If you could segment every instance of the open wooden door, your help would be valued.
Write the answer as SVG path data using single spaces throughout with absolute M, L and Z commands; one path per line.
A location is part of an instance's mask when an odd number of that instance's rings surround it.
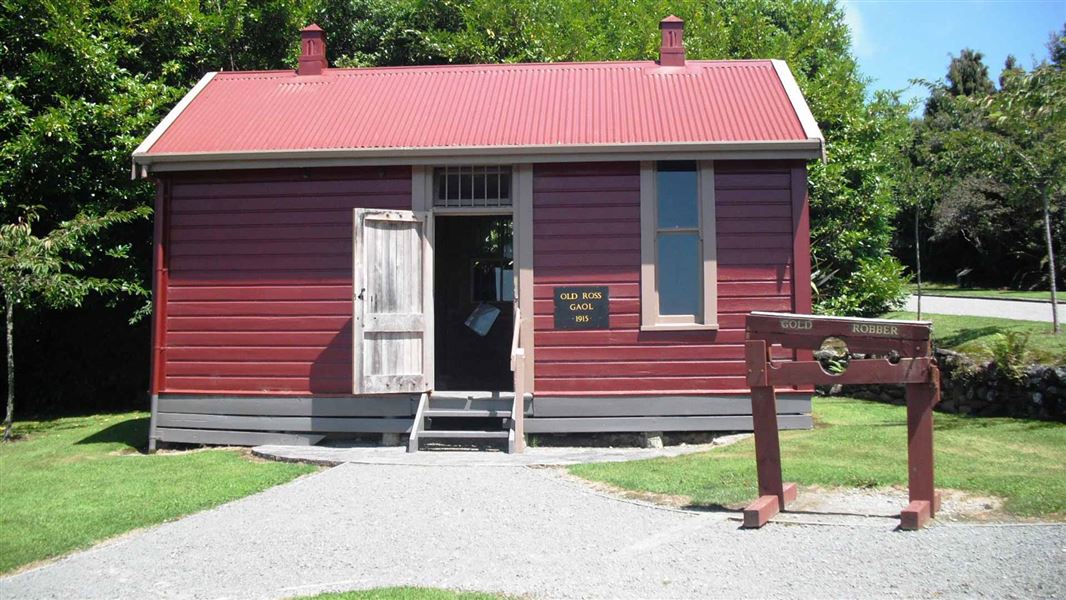
M 411 211 L 368 209 L 354 209 L 354 241 L 353 390 L 355 394 L 417 393 L 429 391 L 432 386 L 432 263 L 425 216 Z

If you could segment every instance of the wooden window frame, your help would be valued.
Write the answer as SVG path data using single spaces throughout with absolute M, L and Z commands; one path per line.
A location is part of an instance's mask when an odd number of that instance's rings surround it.
M 661 315 L 660 309 L 657 272 L 658 258 L 658 205 L 656 161 L 642 161 L 640 178 L 641 238 L 641 331 L 718 330 L 717 289 L 717 246 L 714 183 L 714 161 L 697 161 L 697 184 L 700 211 L 699 238 L 701 251 L 702 275 L 700 306 L 697 315 Z
M 491 164 L 493 165 L 445 165 L 433 167 L 431 175 L 432 194 L 431 205 L 438 210 L 479 210 L 498 211 L 498 214 L 509 214 L 514 204 L 516 187 L 515 173 L 512 165 Z M 452 199 L 447 186 L 449 174 L 457 177 L 460 187 Z M 497 180 L 497 188 L 494 196 L 489 194 L 488 181 L 489 176 L 495 176 Z M 462 190 L 462 180 L 466 177 L 470 177 L 470 197 L 464 197 Z M 482 179 L 483 188 L 481 198 L 474 195 L 475 182 L 478 178 Z M 499 179 L 506 173 L 508 180 L 507 186 L 502 186 Z M 508 195 L 505 200 L 501 195 L 505 189 Z M 443 189 L 446 198 L 438 198 Z

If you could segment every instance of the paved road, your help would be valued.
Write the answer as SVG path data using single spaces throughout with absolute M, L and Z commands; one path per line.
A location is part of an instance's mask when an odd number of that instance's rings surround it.
M 433 467 L 345 464 L 230 504 L 139 533 L 0 581 L 0 598 L 66 598 L 282 598 L 325 591 L 388 585 L 418 585 L 502 592 L 548 598 L 922 597 L 1062 597 L 1066 592 L 1066 528 L 1059 526 L 967 526 L 941 524 L 920 532 L 893 532 L 891 519 L 880 519 L 872 526 L 816 526 L 775 523 L 760 531 L 742 531 L 726 514 L 673 511 L 602 496 L 549 470 L 524 467 Z
M 938 296 L 922 296 L 922 313 L 995 317 L 1011 319 L 1052 322 L 1050 302 L 1036 302 Z M 915 312 L 917 305 L 917 297 L 912 295 L 907 300 L 905 310 Z M 1061 301 L 1057 306 L 1060 320 L 1066 319 L 1066 311 Z

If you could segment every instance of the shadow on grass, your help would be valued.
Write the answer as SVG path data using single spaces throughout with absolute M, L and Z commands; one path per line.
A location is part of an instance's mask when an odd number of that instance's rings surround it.
M 142 417 L 123 421 L 110 426 L 80 440 L 76 444 L 120 443 L 142 452 L 146 449 L 149 424 L 149 417 Z
M 940 347 L 944 347 L 953 348 L 980 338 L 991 335 L 1004 332 L 1006 328 L 995 326 L 987 326 L 985 327 L 963 329 L 951 335 L 937 338 L 936 341 Z
M 1020 432 L 1054 430 L 1063 427 L 1062 423 L 1051 421 L 1006 417 L 994 417 L 952 414 L 950 419 L 939 419 L 934 422 L 936 431 L 972 430 L 991 429 L 1000 430 L 1005 429 Z

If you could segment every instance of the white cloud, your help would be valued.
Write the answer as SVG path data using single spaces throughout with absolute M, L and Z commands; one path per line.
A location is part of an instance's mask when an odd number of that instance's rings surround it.
M 864 58 L 872 57 L 875 53 L 875 48 L 865 27 L 862 16 L 859 10 L 859 3 L 854 1 L 844 1 L 843 4 L 845 15 L 844 21 L 851 31 L 852 44 L 853 50 L 857 57 Z

